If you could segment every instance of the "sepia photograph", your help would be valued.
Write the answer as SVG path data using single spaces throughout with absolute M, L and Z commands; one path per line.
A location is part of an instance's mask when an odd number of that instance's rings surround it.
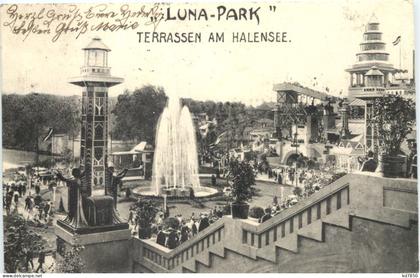
M 2 271 L 4 275 L 26 274 L 41 278 L 43 274 L 94 273 L 312 273 L 395 274 L 399 277 L 419 277 L 416 103 L 415 2 L 408 0 L 314 0 L 186 2 L 98 2 L 38 3 L 10 3 L 0 5 L 0 61 L 2 152 Z

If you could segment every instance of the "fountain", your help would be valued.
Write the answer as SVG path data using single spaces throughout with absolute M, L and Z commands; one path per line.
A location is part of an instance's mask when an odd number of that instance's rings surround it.
M 161 115 L 157 126 L 156 141 L 153 169 L 153 179 L 152 186 L 157 194 L 161 193 L 161 190 L 186 189 L 188 186 L 194 189 L 200 187 L 198 172 L 198 164 L 195 131 L 189 109 L 185 106 L 181 108 L 179 99 L 171 97 Z
M 195 197 L 201 197 L 215 194 L 218 190 L 200 185 L 198 166 L 198 159 L 196 142 L 195 129 L 190 112 L 187 106 L 182 107 L 179 98 L 171 97 L 169 100 L 160 117 L 157 125 L 153 166 L 153 177 L 149 191 L 143 191 L 133 190 L 141 195 L 165 196 L 189 197 L 193 189 Z

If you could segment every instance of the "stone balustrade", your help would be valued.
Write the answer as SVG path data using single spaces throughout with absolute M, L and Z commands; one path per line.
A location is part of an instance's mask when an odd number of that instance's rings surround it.
M 225 258 L 226 250 L 234 252 L 235 256 L 242 256 L 244 260 L 249 258 L 253 262 L 261 258 L 266 262 L 281 264 L 276 249 L 281 248 L 295 254 L 299 253 L 298 238 L 302 236 L 324 244 L 325 224 L 331 224 L 352 233 L 352 217 L 379 224 L 391 233 L 398 233 L 393 230 L 404 231 L 411 231 L 412 224 L 418 222 L 417 209 L 417 181 L 406 179 L 389 179 L 377 176 L 373 173 L 357 173 L 346 175 L 290 208 L 282 211 L 265 222 L 260 224 L 250 219 L 233 219 L 229 216 L 225 216 L 191 239 L 172 250 L 163 247 L 150 240 L 134 239 L 132 262 L 134 263 L 133 272 L 177 272 L 202 270 L 202 264 L 211 269 L 211 272 L 218 272 L 218 268 L 228 270 L 228 266 L 213 266 L 210 254 L 214 254 L 220 258 Z M 365 240 L 372 240 L 386 236 L 370 230 L 368 239 L 360 238 L 361 242 Z M 345 268 L 351 269 L 356 266 L 350 262 Z M 385 264 L 377 267 L 378 269 L 387 268 Z M 410 250 L 403 256 L 412 256 Z M 404 242 L 405 238 L 401 238 L 396 242 Z M 242 271 L 234 266 L 230 266 L 238 271 Z M 386 249 L 393 246 L 381 246 Z M 358 252 L 348 247 L 351 252 Z M 229 259 L 225 262 L 229 264 Z

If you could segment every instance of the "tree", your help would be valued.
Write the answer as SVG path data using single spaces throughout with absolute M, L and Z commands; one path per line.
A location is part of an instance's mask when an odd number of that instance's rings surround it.
M 83 251 L 84 247 L 80 245 L 74 245 L 76 246 L 72 246 L 68 251 L 65 247 L 62 256 L 57 259 L 57 265 L 56 272 L 63 273 L 81 273 L 85 267 L 86 265 L 84 261 L 81 256 L 81 252 Z
M 232 182 L 232 190 L 231 194 L 235 200 L 236 203 L 243 203 L 248 201 L 252 199 L 255 194 L 255 174 L 253 169 L 251 165 L 247 161 L 243 161 L 239 162 L 238 160 L 232 160 L 229 165 L 229 170 L 228 177 Z
M 393 156 L 400 154 L 400 147 L 407 135 L 412 131 L 416 116 L 415 103 L 411 100 L 403 98 L 399 96 L 390 95 L 385 97 L 376 98 L 373 105 L 373 114 L 372 121 L 377 129 L 379 140 L 379 146 L 382 154 Z
M 115 116 L 115 124 L 113 132 L 115 139 L 126 140 L 137 140 L 146 141 L 152 143 L 155 141 L 155 131 L 158 120 L 167 102 L 167 97 L 164 92 L 163 88 L 148 85 L 136 90 L 132 92 L 126 91 L 122 94 L 118 96 L 118 99 L 112 112 Z
M 16 214 L 11 214 L 13 215 L 4 216 L 4 261 L 5 271 L 9 273 L 15 273 L 18 269 L 18 267 L 23 265 L 25 261 L 25 254 L 24 249 L 39 250 L 41 246 L 45 245 L 46 241 L 37 233 L 30 230 L 28 225 L 22 215 Z
M 67 148 L 65 148 L 62 155 L 61 160 L 68 165 L 70 165 L 73 161 L 73 151 L 71 149 Z
M 2 113 L 3 121 L 3 145 L 10 148 L 20 149 L 32 151 L 37 151 L 39 138 L 45 135 L 44 133 L 49 128 L 53 128 L 54 132 L 74 135 L 78 133 L 80 120 L 80 106 L 78 97 L 63 97 L 45 94 L 31 93 L 32 94 L 22 95 L 13 94 L 7 95 L 2 95 L 3 107 Z
M 155 219 L 156 215 L 158 211 L 157 207 L 158 207 L 157 203 L 152 200 L 142 199 L 138 199 L 137 202 L 132 205 L 131 205 L 130 209 L 134 210 L 139 220 L 139 237 L 142 238 L 149 238 L 150 236 L 151 229 L 151 225 Z

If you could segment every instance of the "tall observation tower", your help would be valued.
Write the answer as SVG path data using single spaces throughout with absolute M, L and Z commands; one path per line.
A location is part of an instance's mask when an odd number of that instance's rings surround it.
M 363 36 L 363 40 L 360 44 L 360 50 L 356 55 L 357 61 L 352 67 L 346 70 L 350 75 L 349 96 L 359 98 L 365 100 L 365 146 L 366 150 L 373 150 L 377 155 L 378 147 L 378 136 L 377 131 L 371 120 L 374 110 L 373 103 L 374 99 L 386 95 L 386 89 L 391 86 L 391 82 L 394 78 L 394 74 L 398 71 L 389 62 L 389 54 L 385 48 L 386 44 L 382 40 L 382 33 L 379 28 L 379 23 L 375 16 L 372 17 L 367 25 Z
M 84 49 L 84 63 L 81 69 L 81 75 L 70 79 L 69 83 L 82 87 L 82 115 L 81 138 L 80 167 L 83 172 L 85 170 L 86 188 L 89 197 L 91 194 L 91 189 L 93 185 L 104 185 L 105 181 L 105 168 L 107 164 L 108 147 L 108 88 L 119 84 L 123 82 L 123 78 L 111 76 L 110 69 L 108 65 L 108 54 L 111 50 L 102 42 L 100 38 L 95 37 Z
M 105 173 L 107 165 L 108 117 L 108 88 L 123 82 L 123 78 L 112 77 L 108 65 L 108 54 L 111 50 L 98 38 L 94 38 L 84 49 L 84 63 L 81 69 L 81 75 L 70 79 L 69 83 L 82 87 L 82 111 L 80 169 L 73 169 L 72 178 L 60 177 L 68 184 L 68 214 L 66 218 L 57 220 L 55 228 L 55 233 L 57 237 L 57 256 L 63 256 L 68 248 L 79 245 L 85 246 L 80 255 L 86 265 L 84 271 L 89 272 L 125 272 L 128 267 L 129 246 L 131 234 L 128 224 L 121 220 L 118 213 L 114 207 L 114 198 L 108 194 L 92 196 L 92 185 L 105 185 Z

